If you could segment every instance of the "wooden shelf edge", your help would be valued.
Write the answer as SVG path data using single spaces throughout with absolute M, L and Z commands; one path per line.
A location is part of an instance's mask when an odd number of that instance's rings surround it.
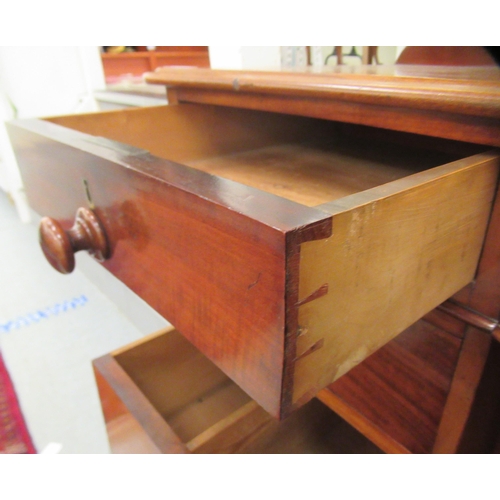
M 336 413 L 373 443 L 386 453 L 393 454 L 410 454 L 410 451 L 385 433 L 361 414 L 347 404 L 327 388 L 319 392 L 316 397 L 324 404 Z

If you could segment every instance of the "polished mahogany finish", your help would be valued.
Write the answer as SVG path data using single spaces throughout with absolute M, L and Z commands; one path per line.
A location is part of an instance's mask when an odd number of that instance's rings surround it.
M 102 262 L 110 256 L 109 248 L 105 232 L 97 217 L 92 210 L 85 208 L 79 208 L 77 211 L 74 224 L 69 230 L 65 231 L 59 222 L 49 217 L 42 218 L 39 229 L 39 236 L 41 248 L 49 263 L 58 271 L 64 274 L 71 273 L 75 266 L 75 261 L 74 254 L 78 251 L 83 250 L 87 250 L 93 257 Z
M 449 389 L 461 347 L 461 339 L 422 320 L 421 320 L 379 350 L 343 377 L 318 394 L 319 398 L 344 417 L 386 452 L 413 453 L 431 453 L 437 435 L 439 423 L 444 410 Z
M 106 53 L 102 53 L 101 56 L 104 73 L 107 81 L 112 82 L 116 80 L 125 79 L 132 75 L 136 77 L 141 77 L 143 73 L 154 70 L 159 67 L 166 66 L 183 66 L 210 67 L 209 55 L 207 46 L 173 46 L 169 47 L 165 46 L 163 47 L 156 47 L 155 50 L 148 51 L 145 47 L 138 47 L 138 52 Z
M 433 67 L 406 65 L 380 66 L 340 66 L 297 70 L 292 73 L 281 71 L 257 71 L 210 70 L 199 68 L 161 68 L 145 77 L 149 83 L 166 85 L 174 91 L 177 102 L 197 102 L 289 113 L 377 127 L 500 147 L 500 69 L 493 67 L 464 68 L 454 67 Z
M 359 347 L 369 341 L 364 357 L 472 280 L 489 212 L 496 157 L 490 154 L 468 157 L 453 148 L 452 154 L 416 144 L 394 143 L 393 138 L 365 140 L 362 153 L 351 129 L 341 132 L 332 123 L 300 117 L 218 107 L 185 104 L 67 118 L 69 123 L 81 121 L 93 135 L 72 130 L 49 121 L 28 120 L 8 125 L 33 208 L 70 227 L 75 208 L 92 204 L 106 234 L 113 257 L 102 264 L 167 319 L 270 413 L 282 419 L 313 396 L 337 376 L 337 366 L 360 362 Z M 429 273 L 400 279 L 400 283 L 411 283 L 410 293 L 418 297 L 411 311 L 398 307 L 391 322 L 381 317 L 376 335 L 372 333 L 374 315 L 356 326 L 359 336 L 348 334 L 343 327 L 324 329 L 314 322 L 318 316 L 328 325 L 338 300 L 330 307 L 330 298 L 339 293 L 356 300 L 360 295 L 353 285 L 371 282 L 377 298 L 393 305 L 406 294 L 384 285 L 387 265 L 401 276 L 418 261 L 423 265 L 429 260 Z M 375 273 L 369 260 L 346 257 L 340 229 L 351 218 L 364 219 L 368 203 L 374 227 L 398 227 L 399 219 L 389 223 L 387 218 L 399 210 L 384 208 L 387 203 L 410 215 L 405 220 L 405 243 L 399 245 L 398 271 L 385 257 L 390 236 L 400 241 L 400 232 L 367 237 L 362 255 L 369 249 L 382 260 Z M 316 190 L 329 187 L 319 200 L 313 196 L 311 204 L 338 197 L 340 205 L 307 206 L 244 184 L 161 158 L 137 147 L 143 144 L 157 153 L 193 165 L 211 163 L 217 167 L 237 160 L 236 174 L 250 164 L 249 178 L 284 164 L 270 187 L 286 194 L 296 182 L 300 192 L 306 182 Z M 349 269 L 343 258 L 359 265 L 352 277 L 346 276 L 345 288 L 337 286 L 340 274 L 333 266 Z M 447 225 L 436 223 L 436 232 L 424 234 L 429 221 L 451 211 Z M 459 196 L 448 196 L 442 183 L 455 193 L 465 193 L 478 203 L 462 204 Z M 322 143 L 317 149 L 300 148 L 300 138 Z M 119 139 L 119 126 L 134 147 L 103 138 Z M 304 250 L 318 240 L 321 259 Z M 448 249 L 447 257 L 433 248 L 444 238 Z M 422 293 L 437 278 L 440 284 L 438 293 Z M 313 272 L 320 277 L 308 288 L 299 290 Z M 416 233 L 422 234 L 421 242 L 433 238 L 422 248 L 412 243 Z M 318 264 L 332 269 L 326 284 Z M 309 313 L 319 303 L 327 304 L 319 315 Z M 311 183 L 309 176 L 319 169 L 323 176 Z M 475 189 L 469 189 L 469 176 L 475 176 Z M 330 237 L 336 249 L 320 242 Z M 357 313 L 351 313 L 350 326 L 357 322 Z M 156 119 L 155 134 L 147 128 Z M 318 369 L 314 360 L 325 358 Z M 335 219 L 338 233 L 331 234 Z M 213 133 L 216 127 L 226 134 Z M 64 125 L 65 119 L 52 119 Z M 340 351 L 342 359 L 332 356 Z
M 493 338 L 498 341 L 500 341 L 500 330 L 498 321 L 483 315 L 472 309 L 460 304 L 453 300 L 449 300 L 439 306 L 438 309 L 456 318 L 461 320 L 470 325 L 492 334 Z
M 500 70 L 491 69 L 399 67 L 332 68 L 321 72 L 247 72 L 165 69 L 148 76 L 150 82 L 168 86 L 168 120 L 161 109 L 129 111 L 82 119 L 87 125 L 79 129 L 78 118 L 22 121 L 8 125 L 33 208 L 69 227 L 76 207 L 92 205 L 105 230 L 113 256 L 104 266 L 169 320 L 192 343 L 238 385 L 275 417 L 285 418 L 333 380 L 332 373 L 341 377 L 333 384 L 344 403 L 338 408 L 327 396 L 324 401 L 351 422 L 363 420 L 362 431 L 389 452 L 455 450 L 472 412 L 489 347 L 475 331 L 442 311 L 433 311 L 430 322 L 414 324 L 417 341 L 406 344 L 406 336 L 392 338 L 456 292 L 455 300 L 485 316 L 498 318 L 500 271 L 499 264 L 500 204 L 497 194 L 498 153 L 490 146 L 500 146 Z M 296 173 L 314 172 L 325 161 L 330 175 L 341 163 L 346 184 L 378 174 L 401 145 L 406 153 L 388 166 L 393 170 L 417 159 L 417 170 L 335 198 L 307 204 L 284 196 Z M 280 160 L 285 167 L 266 193 L 254 176 L 256 170 L 272 172 Z M 311 155 L 301 147 L 327 137 L 329 141 Z M 439 151 L 447 158 L 428 166 L 420 163 Z M 448 419 L 460 414 L 460 424 L 447 436 Z M 225 178 L 219 171 L 230 166 L 237 178 Z M 347 143 L 355 144 L 343 165 Z M 327 182 L 320 179 L 315 184 L 319 192 Z M 384 329 L 392 322 L 397 326 L 386 335 Z M 324 153 L 330 146 L 338 156 Z
M 285 347 L 284 332 L 286 315 L 291 343 L 295 341 L 297 306 L 287 301 L 288 282 L 294 280 L 297 268 L 287 269 L 288 252 L 298 254 L 297 245 L 331 235 L 331 218 L 327 213 L 151 155 L 146 151 L 110 141 L 101 140 L 40 120 L 29 120 L 9 125 L 32 208 L 70 227 L 76 209 L 88 204 L 89 193 L 107 237 L 113 258 L 102 262 L 105 267 L 173 324 L 197 347 L 228 374 L 270 413 L 277 417 L 291 411 L 290 404 L 283 404 L 283 362 Z M 71 158 L 72 166 L 68 169 L 67 158 Z M 249 127 L 250 115 L 245 125 Z
M 402 51 L 397 60 L 397 64 L 415 64 L 430 65 L 453 66 L 496 66 L 495 60 L 484 47 L 476 46 L 408 46 Z

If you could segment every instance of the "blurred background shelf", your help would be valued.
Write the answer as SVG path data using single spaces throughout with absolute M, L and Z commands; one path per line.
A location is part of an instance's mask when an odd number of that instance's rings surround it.
M 150 50 L 144 46 L 122 48 L 126 51 L 116 53 L 111 51 L 112 47 L 104 47 L 104 51 L 101 55 L 105 77 L 107 83 L 113 83 L 120 79 L 125 75 L 141 76 L 144 72 L 154 71 L 157 67 L 166 66 L 181 66 L 210 67 L 208 46 L 160 46 Z

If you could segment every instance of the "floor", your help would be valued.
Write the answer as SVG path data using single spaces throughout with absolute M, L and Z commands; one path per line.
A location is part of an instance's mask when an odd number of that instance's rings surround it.
M 39 248 L 36 223 L 24 224 L 20 222 L 15 209 L 4 192 L 0 190 L 0 284 L 0 348 L 17 392 L 26 422 L 37 450 L 64 453 L 110 453 L 91 365 L 92 360 L 110 351 L 142 337 L 152 330 L 127 316 L 119 306 L 106 295 L 78 268 L 70 275 L 57 274 L 46 262 Z

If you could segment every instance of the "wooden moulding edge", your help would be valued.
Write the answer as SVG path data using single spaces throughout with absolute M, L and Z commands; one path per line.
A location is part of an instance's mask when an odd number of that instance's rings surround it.
M 498 139 L 498 132 L 500 125 L 499 118 L 481 114 L 476 115 L 466 114 L 458 110 L 437 110 L 403 104 L 388 106 L 378 101 L 360 101 L 341 99 L 337 97 L 322 98 L 314 95 L 291 95 L 242 92 L 214 89 L 202 89 L 186 87 L 174 87 L 176 103 L 185 102 L 204 104 L 211 104 L 298 115 L 381 128 L 466 142 L 475 142 L 480 144 L 498 147 L 500 143 Z

